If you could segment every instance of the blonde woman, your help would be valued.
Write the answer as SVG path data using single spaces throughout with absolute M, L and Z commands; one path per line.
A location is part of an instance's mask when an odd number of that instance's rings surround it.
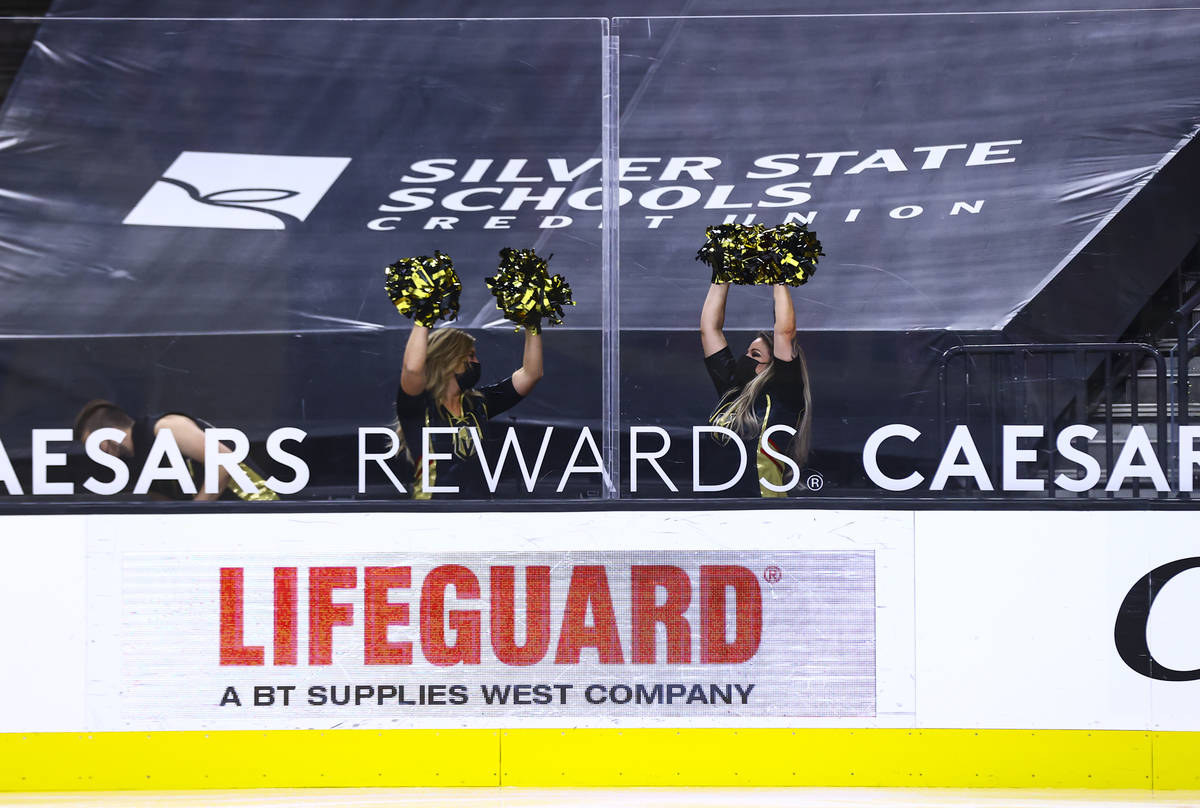
M 428 434 L 430 454 L 442 456 L 429 461 L 429 487 L 458 486 L 457 494 L 438 494 L 444 496 L 483 498 L 489 495 L 469 427 L 479 429 L 481 441 L 486 435 L 488 420 L 513 407 L 529 394 L 543 375 L 542 336 L 526 331 L 522 366 L 508 378 L 496 384 L 477 388 L 481 375 L 481 365 L 476 352 L 474 338 L 458 328 L 443 327 L 435 330 L 414 324 L 405 348 L 401 378 L 396 400 L 397 430 L 406 454 L 414 465 L 413 499 L 430 499 L 433 493 L 425 488 L 422 466 L 423 427 L 458 427 L 453 434 Z
M 720 398 L 710 418 L 710 423 L 730 429 L 740 436 L 748 451 L 748 463 L 743 476 L 729 492 L 730 496 L 783 497 L 786 493 L 772 490 L 758 481 L 765 480 L 777 487 L 790 486 L 796 481 L 785 464 L 765 451 L 762 442 L 764 432 L 770 427 L 782 424 L 792 427 L 797 433 L 791 438 L 782 430 L 767 439 L 774 453 L 790 456 L 802 470 L 808 457 L 811 440 L 811 394 L 805 358 L 797 343 L 794 307 L 789 288 L 784 285 L 774 285 L 774 332 L 760 332 L 751 342 L 743 355 L 735 359 L 722 332 L 730 284 L 712 284 L 702 308 L 700 330 L 706 366 Z

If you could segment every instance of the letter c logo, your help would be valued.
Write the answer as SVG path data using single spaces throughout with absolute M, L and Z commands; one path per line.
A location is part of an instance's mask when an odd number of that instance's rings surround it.
M 1200 679 L 1200 669 L 1181 671 L 1165 667 L 1156 661 L 1149 650 L 1147 632 L 1150 611 L 1154 601 L 1165 584 L 1179 574 L 1189 569 L 1200 568 L 1200 556 L 1179 560 L 1157 567 L 1134 584 L 1126 596 L 1118 612 L 1114 630 L 1114 638 L 1117 650 L 1124 662 L 1134 671 L 1147 677 L 1162 681 L 1191 681 Z

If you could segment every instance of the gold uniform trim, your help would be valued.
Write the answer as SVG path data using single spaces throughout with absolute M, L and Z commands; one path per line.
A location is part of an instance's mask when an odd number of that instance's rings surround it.
M 231 480 L 229 486 L 243 501 L 277 501 L 279 498 L 278 494 L 267 486 L 265 480 L 253 469 L 244 462 L 238 465 L 254 485 L 254 490 L 247 491 L 240 487 L 235 481 Z
M 475 427 L 482 437 L 482 428 L 476 414 L 464 406 L 465 395 L 460 397 L 461 416 L 455 416 L 439 404 L 437 405 L 445 413 L 448 426 L 460 427 L 453 437 L 453 452 L 458 458 L 465 459 L 475 455 L 474 443 L 470 436 L 469 427 Z M 413 499 L 428 500 L 432 499 L 432 493 L 424 489 L 420 466 L 420 457 L 414 470 Z M 429 482 L 431 487 L 437 487 L 437 461 L 432 459 L 429 463 Z M 430 422 L 428 408 L 425 413 L 424 426 L 429 428 Z M 424 446 L 422 441 L 422 451 Z
M 762 436 L 769 424 L 772 402 L 770 394 L 764 393 L 765 403 L 765 412 L 760 420 L 759 435 L 750 451 L 754 452 L 759 492 L 761 497 L 781 498 L 787 496 L 786 492 L 770 490 L 761 484 L 763 479 L 779 487 L 783 487 L 783 466 L 767 454 L 762 447 Z M 733 425 L 732 411 L 733 401 L 718 407 L 709 420 L 712 425 L 732 429 Z M 714 436 L 714 440 L 723 445 L 728 441 L 724 436 Z

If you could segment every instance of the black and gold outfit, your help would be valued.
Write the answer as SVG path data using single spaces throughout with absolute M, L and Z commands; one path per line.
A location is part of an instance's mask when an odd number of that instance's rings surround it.
M 792 482 L 789 468 L 762 450 L 762 435 L 770 427 L 782 424 L 794 428 L 804 411 L 804 379 L 800 360 L 785 361 L 776 357 L 772 362 L 773 373 L 754 402 L 753 409 L 759 424 L 758 433 L 752 436 L 742 435 L 747 452 L 747 465 L 740 479 L 725 495 L 733 497 L 784 497 L 787 493 L 773 491 L 759 484 L 760 477 L 779 487 Z M 732 428 L 728 420 L 729 408 L 744 386 L 737 379 L 737 362 L 727 345 L 716 353 L 705 358 L 706 367 L 722 402 L 710 418 L 710 424 Z M 731 477 L 736 467 L 736 453 L 723 451 L 722 456 L 729 461 L 707 471 L 715 480 L 724 481 Z M 784 431 L 773 434 L 768 442 L 776 453 L 786 455 L 791 436 Z
M 169 415 L 177 415 L 191 420 L 201 429 L 213 428 L 212 424 L 184 413 L 170 412 L 135 419 L 130 435 L 133 446 L 133 457 L 130 467 L 130 481 L 127 490 L 132 491 L 148 460 L 155 440 L 155 425 L 163 418 Z M 231 479 L 221 498 L 237 497 L 247 501 L 269 501 L 278 500 L 280 496 L 267 487 L 261 474 L 246 461 L 239 464 L 256 488 L 246 492 Z M 172 480 L 157 480 L 150 485 L 147 495 L 152 499 L 165 500 L 193 500 L 193 495 L 187 494 L 177 482 Z M 185 457 L 185 461 L 197 490 L 201 490 L 204 483 L 204 466 Z
M 414 460 L 414 478 L 411 491 L 413 499 L 430 499 L 433 494 L 423 489 L 421 454 L 423 446 L 422 429 L 426 427 L 458 427 L 458 432 L 451 434 L 429 434 L 431 454 L 451 455 L 450 459 L 430 460 L 429 483 L 435 486 L 459 486 L 459 493 L 438 495 L 462 498 L 486 498 L 490 496 L 475 447 L 468 430 L 471 426 L 479 429 L 480 441 L 484 441 L 487 431 L 487 421 L 515 406 L 523 397 L 515 390 L 511 377 L 501 382 L 464 393 L 461 399 L 462 416 L 457 417 L 449 412 L 427 391 L 415 396 L 407 394 L 402 387 L 397 387 L 396 410 L 401 430 Z

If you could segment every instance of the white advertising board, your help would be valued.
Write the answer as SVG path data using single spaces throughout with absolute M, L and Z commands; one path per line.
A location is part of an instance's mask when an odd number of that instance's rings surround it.
M 98 515 L 5 517 L 11 573 L 0 591 L 0 615 L 18 661 L 0 670 L 0 732 L 369 727 L 650 726 L 880 727 L 1162 730 L 1200 730 L 1200 538 L 1191 534 L 1192 514 L 1159 512 L 616 511 L 583 513 Z
M 1200 730 L 1200 541 L 1193 512 L 1009 512 L 986 514 L 963 512 L 917 512 L 916 549 L 917 701 L 920 727 L 1064 729 Z M 1160 567 L 1189 559 L 1196 563 L 1167 579 L 1145 615 L 1135 615 L 1130 593 L 1148 600 L 1148 574 Z M 1122 658 L 1122 650 L 1136 658 L 1140 633 L 1156 665 L 1153 672 L 1143 654 L 1141 665 L 1159 677 L 1165 667 L 1192 678 L 1168 682 L 1137 671 Z M 1118 641 L 1117 622 L 1123 608 L 1129 613 L 1127 627 Z
M 652 725 L 705 726 L 911 726 L 913 719 L 912 514 L 824 512 L 628 512 L 573 513 L 83 516 L 81 548 L 86 547 L 86 599 L 43 610 L 33 618 L 47 631 L 56 623 L 86 623 L 85 671 L 86 695 L 55 719 L 59 726 L 95 731 L 277 728 Z M 52 535 L 58 517 L 38 517 L 22 527 L 31 535 Z M 51 570 L 58 554 L 53 536 L 40 545 L 42 566 Z M 32 670 L 5 674 L 36 690 L 42 679 Z M 3 729 L 33 731 L 46 722 L 32 715 Z

